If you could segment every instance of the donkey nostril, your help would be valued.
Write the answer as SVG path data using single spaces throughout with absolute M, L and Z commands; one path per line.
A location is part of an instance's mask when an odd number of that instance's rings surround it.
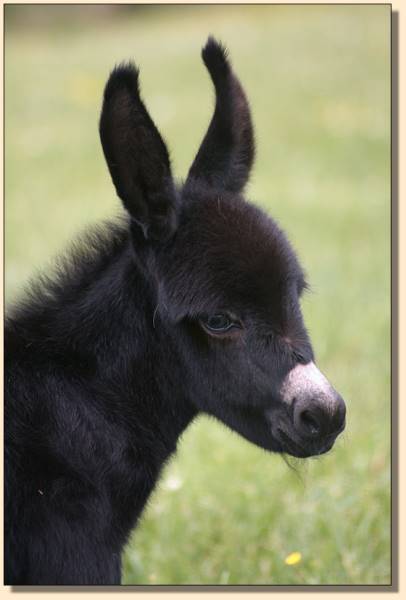
M 300 415 L 300 421 L 302 425 L 305 429 L 307 433 L 313 436 L 319 435 L 321 428 L 319 423 L 315 416 L 308 410 L 303 410 Z

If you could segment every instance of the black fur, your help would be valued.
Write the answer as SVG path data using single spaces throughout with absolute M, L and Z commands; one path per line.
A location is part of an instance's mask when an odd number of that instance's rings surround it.
M 174 453 L 179 435 L 200 412 L 209 413 L 264 449 L 304 456 L 320 452 L 320 443 L 293 450 L 274 435 L 276 423 L 293 417 L 278 395 L 282 380 L 295 364 L 309 362 L 314 357 L 299 308 L 299 297 L 305 286 L 303 272 L 286 237 L 271 218 L 239 196 L 248 177 L 255 152 L 248 102 L 221 46 L 210 38 L 202 54 L 216 89 L 216 107 L 212 121 L 183 188 L 174 186 L 168 152 L 139 95 L 138 70 L 130 64 L 115 68 L 106 86 L 100 126 L 102 145 L 113 182 L 128 214 L 122 221 L 91 232 L 68 255 L 51 278 L 42 277 L 7 317 L 5 332 L 5 584 L 115 584 L 120 582 L 120 557 L 124 545 L 141 512 L 165 462 Z M 224 333 L 208 330 L 208 317 L 221 313 L 233 314 L 237 324 Z

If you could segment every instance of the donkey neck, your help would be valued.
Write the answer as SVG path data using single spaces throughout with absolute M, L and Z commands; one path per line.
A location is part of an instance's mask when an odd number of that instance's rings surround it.
M 118 424 L 143 444 L 147 438 L 154 444 L 154 437 L 162 442 L 163 454 L 173 452 L 178 437 L 197 413 L 189 401 L 184 385 L 182 361 L 174 339 L 165 328 L 165 323 L 156 321 L 154 315 L 157 304 L 155 286 L 144 263 L 143 249 L 138 253 L 134 250 L 128 226 L 113 231 L 110 237 L 102 235 L 96 242 L 96 251 L 90 256 L 85 249 L 67 263 L 79 265 L 59 273 L 57 280 L 44 282 L 32 292 L 31 297 L 9 317 L 7 330 L 9 359 L 15 362 L 28 364 L 37 371 L 55 374 L 62 381 L 88 391 L 89 401 L 105 412 L 111 409 Z

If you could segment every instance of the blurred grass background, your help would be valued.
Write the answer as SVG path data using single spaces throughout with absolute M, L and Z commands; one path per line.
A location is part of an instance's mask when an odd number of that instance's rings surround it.
M 285 229 L 304 263 L 312 289 L 302 304 L 320 366 L 348 402 L 348 428 L 328 456 L 297 462 L 291 470 L 279 456 L 265 453 L 213 421 L 200 417 L 182 437 L 177 455 L 167 467 L 124 557 L 124 583 L 146 584 L 390 584 L 390 20 L 390 6 L 81 6 L 9 6 L 5 7 L 6 302 L 15 298 L 24 282 L 85 225 L 120 211 L 101 151 L 97 129 L 103 86 L 114 63 L 133 57 L 141 67 L 142 92 L 153 117 L 170 146 L 176 176 L 184 178 L 208 124 L 214 103 L 211 84 L 200 59 L 200 49 L 210 32 L 228 45 L 233 63 L 250 97 L 256 129 L 258 157 L 247 195 L 270 211 Z M 284 564 L 287 555 L 296 550 L 303 556 L 296 565 Z

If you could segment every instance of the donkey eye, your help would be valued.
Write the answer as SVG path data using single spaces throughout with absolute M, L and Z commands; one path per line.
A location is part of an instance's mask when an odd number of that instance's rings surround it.
M 241 326 L 239 322 L 226 313 L 218 313 L 211 315 L 207 315 L 201 318 L 200 321 L 202 325 L 208 332 L 217 333 L 222 333 L 227 332 L 234 328 L 240 328 Z

